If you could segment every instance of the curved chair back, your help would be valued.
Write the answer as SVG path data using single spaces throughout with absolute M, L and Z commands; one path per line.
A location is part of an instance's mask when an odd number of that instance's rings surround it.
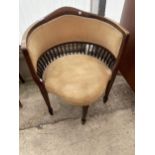
M 88 13 L 71 8 L 62 8 L 57 10 L 53 13 L 49 15 L 42 20 L 33 25 L 27 32 L 25 44 L 30 56 L 35 71 L 37 71 L 37 62 L 40 56 L 49 49 L 57 45 L 69 42 L 82 42 L 93 43 L 103 47 L 109 50 L 113 56 L 117 59 L 120 52 L 121 46 L 123 42 L 123 41 L 128 34 L 128 32 L 121 27 L 115 23 L 105 18 L 104 18 Z

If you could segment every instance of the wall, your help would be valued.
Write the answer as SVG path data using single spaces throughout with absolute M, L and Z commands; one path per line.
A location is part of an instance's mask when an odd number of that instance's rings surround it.
M 119 23 L 120 21 L 123 8 L 125 0 L 107 0 L 106 3 L 106 5 L 105 16 Z

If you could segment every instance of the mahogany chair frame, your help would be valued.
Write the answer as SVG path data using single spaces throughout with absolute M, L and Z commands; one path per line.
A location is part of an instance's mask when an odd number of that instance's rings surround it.
M 54 48 L 48 50 L 42 54 L 38 60 L 37 65 L 38 68 L 36 72 L 32 63 L 27 47 L 27 39 L 33 30 L 37 28 L 37 27 L 63 15 L 72 15 L 81 16 L 89 18 L 97 19 L 101 21 L 104 21 L 113 25 L 116 29 L 122 33 L 123 37 L 120 49 L 117 58 L 114 57 L 114 56 L 109 50 L 102 47 L 98 45 L 92 43 L 91 45 L 93 46 L 91 53 L 93 53 L 91 55 L 96 57 L 102 59 L 112 71 L 112 75 L 110 81 L 109 81 L 105 91 L 105 94 L 103 98 L 103 102 L 106 103 L 108 99 L 109 94 L 114 81 L 117 74 L 118 69 L 118 65 L 119 63 L 128 38 L 129 34 L 126 34 L 118 25 L 111 21 L 106 18 L 97 15 L 73 8 L 69 7 L 63 7 L 51 13 L 45 17 L 41 20 L 38 21 L 29 27 L 25 33 L 22 40 L 21 45 L 21 49 L 24 55 L 29 68 L 32 76 L 35 82 L 38 86 L 47 106 L 50 114 L 53 115 L 53 110 L 49 100 L 48 93 L 45 87 L 44 82 L 42 79 L 42 75 L 45 68 L 48 64 L 49 63 L 61 55 L 59 55 L 61 51 L 63 52 L 65 47 L 65 44 L 61 44 L 60 46 L 52 47 Z M 81 120 L 82 124 L 85 124 L 86 120 L 87 111 L 89 106 L 83 106 L 82 109 L 82 116 Z M 79 44 L 81 49 L 86 43 L 82 42 L 83 43 L 77 42 L 75 46 L 76 50 L 77 49 Z M 73 50 L 75 42 L 71 43 L 67 43 L 69 44 L 68 49 L 72 48 Z M 101 48 L 106 52 L 100 52 L 103 54 L 97 54 L 96 51 L 100 49 Z M 52 54 L 48 52 L 52 50 L 53 50 L 53 55 L 50 55 Z M 68 54 L 72 51 L 68 50 Z M 93 49 L 97 49 L 95 50 L 93 52 Z M 65 53 L 62 53 L 62 55 L 65 54 Z

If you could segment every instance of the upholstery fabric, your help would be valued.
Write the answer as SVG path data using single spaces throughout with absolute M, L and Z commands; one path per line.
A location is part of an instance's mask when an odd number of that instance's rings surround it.
M 55 94 L 61 97 L 62 99 L 71 104 L 78 105 L 88 105 L 95 102 L 104 92 L 109 81 L 111 77 L 111 71 L 104 63 L 97 59 L 91 56 L 79 54 L 74 54 L 72 55 L 68 55 L 57 59 L 53 62 L 47 66 L 44 72 L 43 77 L 47 91 Z
M 34 30 L 33 30 L 28 38 L 27 45 L 30 56 L 35 69 L 36 70 L 37 69 L 36 65 L 39 57 L 43 52 L 52 47 L 59 44 L 66 42 L 79 41 L 90 42 L 98 44 L 106 48 L 111 51 L 114 55 L 116 58 L 118 55 L 119 49 L 123 38 L 122 33 L 115 28 L 115 27 L 110 24 L 106 22 L 91 18 L 81 17 L 83 16 L 69 15 L 63 15 L 44 24 L 38 27 Z

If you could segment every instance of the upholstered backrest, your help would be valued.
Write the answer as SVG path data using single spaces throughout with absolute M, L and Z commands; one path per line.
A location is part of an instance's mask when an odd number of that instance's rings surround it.
M 56 45 L 67 42 L 78 41 L 89 42 L 97 44 L 102 46 L 106 48 L 117 58 L 123 38 L 123 34 L 114 26 L 106 21 L 102 21 L 97 19 L 84 17 L 83 16 L 69 15 L 63 15 L 59 17 L 58 17 L 43 24 L 37 27 L 32 31 L 27 39 L 27 46 L 30 57 L 34 66 L 35 70 L 37 69 L 37 61 L 40 55 L 46 51 L 48 49 Z

